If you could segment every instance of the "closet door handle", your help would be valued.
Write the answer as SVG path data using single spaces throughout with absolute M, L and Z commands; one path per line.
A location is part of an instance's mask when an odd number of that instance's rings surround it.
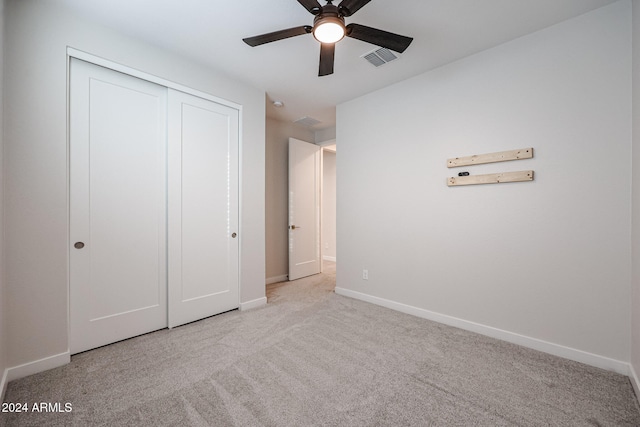
M 80 249 L 84 248 L 85 244 L 82 242 L 77 242 L 74 244 L 74 248 L 79 249 Z
M 236 238 L 237 237 L 237 233 L 233 232 L 231 235 L 232 238 Z

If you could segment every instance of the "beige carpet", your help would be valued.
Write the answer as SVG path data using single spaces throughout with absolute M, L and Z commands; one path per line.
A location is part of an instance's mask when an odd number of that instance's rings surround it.
M 74 356 L 69 365 L 9 383 L 6 402 L 46 402 L 71 403 L 71 413 L 1 413 L 1 426 L 401 426 L 640 426 L 640 412 L 629 381 L 626 377 L 333 294 L 335 270 L 331 269 L 325 274 L 293 282 L 273 285 L 268 288 L 269 305 L 246 312 L 233 311 L 171 330 L 163 330 Z

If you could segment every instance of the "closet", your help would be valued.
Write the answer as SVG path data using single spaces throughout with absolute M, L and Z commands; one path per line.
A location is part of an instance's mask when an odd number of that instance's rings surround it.
M 239 109 L 77 59 L 70 58 L 69 118 L 70 302 L 70 350 L 72 354 L 159 329 L 176 326 L 236 308 L 239 304 L 238 258 L 239 254 L 238 215 Z

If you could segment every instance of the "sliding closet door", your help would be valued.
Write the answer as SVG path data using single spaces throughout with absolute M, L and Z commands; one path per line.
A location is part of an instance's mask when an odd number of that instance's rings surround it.
M 167 327 L 166 232 L 166 88 L 129 76 L 72 58 L 70 77 L 70 351 L 75 353 L 162 328 Z
M 169 170 L 168 217 L 169 249 L 168 267 L 169 287 L 169 328 L 239 307 L 238 253 L 239 247 L 238 222 L 238 154 L 239 136 L 238 110 L 181 92 L 169 90 Z

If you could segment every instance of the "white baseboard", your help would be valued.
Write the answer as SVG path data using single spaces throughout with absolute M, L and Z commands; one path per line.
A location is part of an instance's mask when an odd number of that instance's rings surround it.
M 70 363 L 70 352 L 68 351 L 63 353 L 51 356 L 38 360 L 13 367 L 7 369 L 7 373 L 6 376 L 7 382 L 22 378 L 34 374 L 65 365 Z
M 571 348 L 530 337 L 484 325 L 400 303 L 343 288 L 336 287 L 334 291 L 338 294 L 378 305 L 408 314 L 484 335 L 561 357 L 625 375 L 629 375 L 630 371 L 629 363 Z
M 328 261 L 336 262 L 336 257 L 327 256 L 323 256 L 323 260 Z
M 240 311 L 243 311 L 251 309 L 260 307 L 267 304 L 267 300 L 266 296 L 261 298 L 255 299 L 247 302 L 241 303 L 240 304 Z
M 279 275 L 281 276 L 277 276 L 271 277 L 266 279 L 266 285 L 287 281 L 288 281 L 288 275 Z
M 635 392 L 636 400 L 637 398 L 639 405 L 640 403 L 640 381 L 632 363 L 630 363 L 629 366 L 629 377 L 632 385 Z
M 3 373 L 2 377 L 0 381 L 0 403 L 5 401 L 4 400 L 4 399 L 8 382 L 7 378 L 8 376 L 8 369 L 5 369 Z

